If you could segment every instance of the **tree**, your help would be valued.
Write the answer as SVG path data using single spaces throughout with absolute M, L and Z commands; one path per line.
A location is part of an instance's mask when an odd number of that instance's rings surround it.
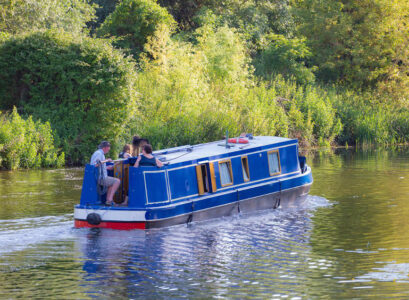
M 95 7 L 91 5 L 85 0 L 0 0 L 0 31 L 7 32 L 13 34 L 42 29 L 61 28 L 68 32 L 77 33 L 81 31 L 86 27 L 86 23 L 92 20 L 95 14 Z
M 80 38 L 61 31 L 47 31 L 13 37 L 0 44 L 0 105 L 0 109 L 9 110 L 15 105 L 24 115 L 32 115 L 35 120 L 49 121 L 57 136 L 56 142 L 67 154 L 70 163 L 84 162 L 100 141 L 108 139 L 113 143 L 114 149 L 122 131 L 122 127 L 133 113 L 134 102 L 136 93 L 134 89 L 135 71 L 135 65 L 130 59 L 124 58 L 122 52 L 116 50 L 105 40 L 93 39 L 84 37 Z
M 153 36 L 154 32 L 163 24 L 167 26 L 171 29 L 175 27 L 175 22 L 166 9 L 158 5 L 155 0 L 124 0 L 118 5 L 113 13 L 107 18 L 98 31 L 98 35 L 101 37 L 115 37 L 114 46 L 127 50 L 134 55 L 138 56 L 147 41 L 148 37 Z
M 342 1 L 322 0 L 299 0 L 295 2 L 299 33 L 307 38 L 307 42 L 313 53 L 312 60 L 313 64 L 318 65 L 318 77 L 325 81 L 335 81 L 361 88 L 376 87 L 380 82 L 401 80 L 407 82 L 409 70 L 408 58 L 409 28 L 409 0 L 400 1 L 380 0 L 346 0 Z
M 288 79 L 292 77 L 295 78 L 298 83 L 305 84 L 314 82 L 315 78 L 313 71 L 316 68 L 307 68 L 305 63 L 311 55 L 310 49 L 306 46 L 305 39 L 294 38 L 292 39 L 288 39 L 281 35 L 273 34 L 268 36 L 266 45 L 254 62 L 257 75 L 262 76 L 267 79 L 271 79 L 272 75 L 281 74 Z
M 96 19 L 93 21 L 88 23 L 88 25 L 92 30 L 93 31 L 101 25 L 105 20 L 115 9 L 120 0 L 91 0 L 91 3 L 95 4 L 97 6 L 96 9 Z

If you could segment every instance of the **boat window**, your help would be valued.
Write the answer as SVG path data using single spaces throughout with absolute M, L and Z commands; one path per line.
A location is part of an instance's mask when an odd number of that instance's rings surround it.
M 279 174 L 281 173 L 281 169 L 280 164 L 279 154 L 278 150 L 268 151 L 268 163 L 270 176 Z
M 198 187 L 199 195 L 201 195 L 209 192 L 208 176 L 206 166 L 205 164 L 201 164 L 196 166 L 197 179 L 198 183 Z
M 219 164 L 220 178 L 222 187 L 227 186 L 233 184 L 233 179 L 232 172 L 231 161 L 229 160 L 227 161 L 220 161 Z
M 248 164 L 248 160 L 247 156 L 243 156 L 241 159 L 242 165 L 243 178 L 245 182 L 250 180 L 249 168 Z

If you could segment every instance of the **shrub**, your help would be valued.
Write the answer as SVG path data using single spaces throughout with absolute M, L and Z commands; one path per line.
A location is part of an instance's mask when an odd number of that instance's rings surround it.
M 305 40 L 296 38 L 288 39 L 281 35 L 273 34 L 267 35 L 267 45 L 261 52 L 254 62 L 254 65 L 256 69 L 256 74 L 265 78 L 271 78 L 271 74 L 280 74 L 288 79 L 293 78 L 299 83 L 302 84 L 312 83 L 316 80 L 313 72 L 316 68 L 307 69 L 305 62 L 311 55 L 311 53 L 306 44 Z
M 0 9 L 0 31 L 7 32 L 11 34 L 16 34 L 36 30 L 58 28 L 74 33 L 79 33 L 86 27 L 86 23 L 94 19 L 95 7 L 91 5 L 85 0 L 14 0 L 12 1 L 2 1 Z
M 65 156 L 63 151 L 60 155 L 54 145 L 53 133 L 49 123 L 34 122 L 31 117 L 25 120 L 18 114 L 15 107 L 10 115 L 0 115 L 0 167 L 8 169 L 27 168 L 52 167 L 63 167 Z
M 108 16 L 97 32 L 99 36 L 106 37 L 114 37 L 114 45 L 120 48 L 130 50 L 130 53 L 136 56 L 141 52 L 148 38 L 153 35 L 160 25 L 165 25 L 171 29 L 175 27 L 175 22 L 172 17 L 165 8 L 160 7 L 155 0 L 124 0 L 118 4 L 113 13 Z
M 0 109 L 11 109 L 14 105 L 25 114 L 44 121 L 49 121 L 57 136 L 56 142 L 68 155 L 68 163 L 82 163 L 89 157 L 91 152 L 101 140 L 110 140 L 113 144 L 113 150 L 118 139 L 118 132 L 127 121 L 132 113 L 135 94 L 133 83 L 135 75 L 135 65 L 128 59 L 124 58 L 122 53 L 112 48 L 106 41 L 88 38 L 77 38 L 69 34 L 57 31 L 45 31 L 11 38 L 0 45 L 0 95 Z

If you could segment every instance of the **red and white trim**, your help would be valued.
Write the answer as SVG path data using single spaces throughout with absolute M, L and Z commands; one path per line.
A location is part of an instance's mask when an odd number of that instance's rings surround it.
M 75 227 L 79 228 L 81 227 L 94 228 L 92 227 L 101 228 L 106 228 L 127 230 L 134 229 L 146 229 L 146 220 L 145 216 L 146 212 L 145 210 L 112 210 L 108 207 L 104 209 L 91 209 L 75 208 L 74 211 Z M 87 222 L 87 216 L 92 213 L 97 213 L 101 218 L 101 223 L 97 225 L 92 225 Z
M 144 222 L 107 222 L 103 221 L 99 224 L 97 225 L 93 225 L 89 224 L 86 220 L 78 220 L 76 218 L 74 224 L 76 228 L 107 228 L 121 230 L 145 229 L 146 229 L 146 223 Z

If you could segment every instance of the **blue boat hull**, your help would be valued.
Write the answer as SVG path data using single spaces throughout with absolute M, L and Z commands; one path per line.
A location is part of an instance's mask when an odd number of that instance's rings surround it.
M 157 228 L 170 226 L 198 221 L 201 221 L 228 216 L 232 216 L 241 213 L 250 213 L 256 211 L 280 208 L 288 209 L 302 206 L 306 199 L 310 190 L 312 183 L 312 179 L 311 172 L 310 172 L 304 176 L 307 182 L 302 185 L 283 190 L 261 195 L 244 199 L 239 199 L 236 201 L 207 208 L 197 209 L 194 204 L 192 211 L 178 216 L 172 216 L 161 219 L 152 219 L 146 221 L 146 228 Z M 232 193 L 240 195 L 240 190 Z
M 76 206 L 75 213 L 76 227 L 101 227 L 119 229 L 145 229 L 166 227 L 228 216 L 232 216 L 241 213 L 249 213 L 254 211 L 274 209 L 281 207 L 285 209 L 295 207 L 300 207 L 305 200 L 309 192 L 313 180 L 310 168 L 303 174 L 279 180 L 273 180 L 262 183 L 258 185 L 226 192 L 222 194 L 203 197 L 177 204 L 160 206 L 142 211 L 119 207 L 86 207 Z M 92 225 L 87 222 L 86 217 L 91 213 L 99 214 L 102 218 L 100 223 Z M 117 212 L 128 213 L 124 218 Z

